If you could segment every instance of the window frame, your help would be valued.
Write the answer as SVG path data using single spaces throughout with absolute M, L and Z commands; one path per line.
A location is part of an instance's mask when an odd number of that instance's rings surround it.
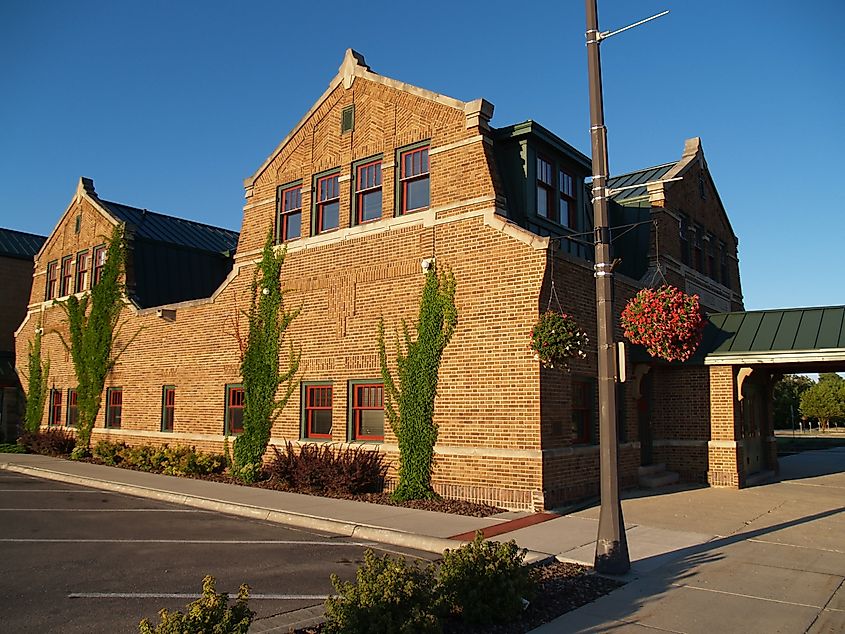
M 276 227 L 276 244 L 281 244 L 302 238 L 302 180 L 279 186 L 277 190 Z M 287 230 L 289 217 L 297 213 L 299 214 L 299 236 L 289 238 L 285 237 Z M 299 208 L 284 209 L 286 193 L 299 189 Z
M 347 411 L 348 409 L 348 442 L 357 442 L 384 443 L 385 439 L 384 430 L 388 419 L 384 410 L 384 381 L 380 378 L 376 379 L 358 379 L 349 381 Z M 372 436 L 359 434 L 358 429 L 360 425 L 360 417 L 356 417 L 356 411 L 363 411 L 378 410 L 382 410 L 384 418 L 382 436 Z M 358 390 L 370 387 L 381 387 L 381 408 L 357 406 Z
M 398 203 L 396 207 L 396 216 L 402 216 L 427 210 L 431 208 L 431 140 L 425 140 L 396 149 L 396 199 Z M 407 184 L 428 179 L 429 188 L 427 205 L 412 209 L 407 209 Z M 426 171 L 406 177 L 404 168 L 406 155 L 425 151 Z
M 45 294 L 45 301 L 53 299 L 57 297 L 56 293 L 58 289 L 58 259 L 47 263 Z
M 74 274 L 74 291 L 77 293 L 83 292 L 88 285 L 90 265 L 89 253 L 88 249 L 84 249 L 76 254 L 76 264 Z M 83 279 L 80 281 L 80 275 L 84 275 Z
M 577 377 L 572 377 L 570 406 L 572 424 L 571 428 L 572 438 L 571 445 L 589 445 L 594 444 L 595 408 L 596 391 L 595 386 L 595 379 L 591 377 Z M 576 389 L 582 389 L 583 403 L 578 403 L 576 396 Z M 580 420 L 576 421 L 576 415 L 580 411 Z
M 332 381 L 309 381 L 301 383 L 300 430 L 300 438 L 304 440 L 324 441 L 328 440 L 332 440 L 334 428 L 334 393 Z M 330 412 L 332 420 L 331 430 L 329 434 L 320 434 L 312 432 L 311 427 L 311 421 L 309 415 L 310 411 L 326 411 Z M 327 387 L 330 391 L 329 395 L 330 401 L 329 407 L 321 406 L 313 407 L 309 406 L 309 398 L 310 390 L 317 389 L 326 389 Z
M 378 156 L 369 158 L 353 163 L 352 170 L 352 211 L 351 218 L 354 226 L 375 222 L 382 219 L 384 211 L 384 191 L 383 168 L 383 156 Z M 378 217 L 366 220 L 362 219 L 364 205 L 363 204 L 363 197 L 376 192 L 380 192 L 382 198 Z M 361 170 L 378 165 L 378 184 L 364 188 L 359 188 L 361 180 Z
M 231 404 L 231 395 L 239 391 L 243 396 L 243 403 L 239 406 L 233 408 L 243 411 L 245 408 L 245 390 L 242 383 L 233 383 L 231 384 L 226 384 L 225 389 L 224 414 L 224 436 L 236 436 L 243 433 L 243 425 L 240 430 L 230 429 L 230 410 L 234 407 Z
M 576 188 L 577 179 L 573 174 L 559 166 L 557 170 L 558 176 L 558 223 L 574 231 L 578 229 L 577 197 Z M 565 192 L 563 176 L 568 178 L 571 185 L 571 193 Z M 566 222 L 564 222 L 564 201 L 567 205 Z
M 681 263 L 690 266 L 691 264 L 691 248 L 689 237 L 689 233 L 690 225 L 688 217 L 682 213 L 679 216 L 679 235 L 681 255 Z
M 161 419 L 160 432 L 172 433 L 175 429 L 175 385 L 164 385 L 162 388 Z M 169 428 L 167 424 L 169 418 Z
M 73 291 L 72 287 L 74 279 L 72 264 L 74 259 L 73 255 L 62 256 L 59 277 L 59 297 L 69 296 Z
M 68 388 L 67 391 L 66 427 L 74 428 L 78 427 L 78 396 L 76 388 Z M 71 419 L 75 419 L 73 423 Z
M 106 401 L 105 424 L 105 428 L 110 429 L 121 429 L 122 425 L 123 395 L 123 387 L 109 387 L 106 391 Z M 113 403 L 113 399 L 119 401 L 118 403 Z M 112 397 L 118 397 L 115 399 Z
M 340 229 L 340 168 L 334 168 L 334 169 L 314 175 L 313 187 L 312 222 L 313 231 L 311 235 L 320 235 Z M 323 217 L 325 206 L 336 202 L 338 206 L 337 226 L 328 228 L 323 228 Z M 335 179 L 335 196 L 320 201 L 320 184 L 331 179 Z
M 704 255 L 704 242 L 705 230 L 703 226 L 695 223 L 695 237 L 693 247 L 693 267 L 700 273 L 706 274 Z
M 93 248 L 92 255 L 92 262 L 91 271 L 92 269 L 91 283 L 90 287 L 93 288 L 101 280 L 107 257 L 107 247 L 104 243 Z M 101 253 L 103 257 L 102 265 L 98 263 L 98 257 Z
M 554 180 L 555 168 L 555 163 L 547 158 L 541 152 L 536 152 L 535 163 L 535 212 L 537 216 L 546 220 L 559 224 L 558 214 L 556 203 L 556 189 Z M 546 194 L 546 214 L 540 213 L 540 197 L 539 195 L 542 188 Z M 548 166 L 548 181 L 543 180 L 541 173 L 545 173 L 545 168 L 541 168 L 541 164 Z
M 62 396 L 62 389 L 54 387 L 50 389 L 49 402 L 48 427 L 61 426 L 62 422 L 62 418 L 61 414 L 63 401 Z

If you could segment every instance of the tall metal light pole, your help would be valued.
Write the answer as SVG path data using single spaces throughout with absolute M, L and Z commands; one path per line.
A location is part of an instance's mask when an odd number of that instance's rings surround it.
M 614 317 L 612 303 L 613 281 L 613 267 L 610 257 L 610 233 L 606 182 L 608 177 L 607 133 L 604 121 L 600 52 L 601 33 L 598 28 L 597 0 L 586 0 L 587 41 L 593 178 L 592 185 L 592 196 L 594 216 L 595 264 L 598 340 L 598 363 L 601 505 L 595 557 L 595 570 L 608 574 L 623 574 L 631 568 L 619 494 L 617 419 L 615 382 L 616 352 L 613 341 Z

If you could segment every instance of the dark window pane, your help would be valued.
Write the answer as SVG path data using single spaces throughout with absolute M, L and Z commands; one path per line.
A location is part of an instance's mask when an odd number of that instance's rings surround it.
M 337 228 L 339 225 L 339 202 L 334 202 L 323 205 L 322 209 L 322 222 L 321 231 L 324 231 Z
M 332 410 L 314 410 L 311 414 L 311 433 L 322 435 L 331 435 L 332 425 Z
M 285 230 L 284 240 L 292 240 L 300 237 L 301 233 L 301 212 L 295 212 L 287 215 Z
M 430 187 L 429 178 L 425 177 L 417 180 L 407 182 L 406 189 L 406 211 L 410 211 L 425 208 L 429 206 L 430 194 Z
M 360 415 L 360 435 L 370 437 L 383 437 L 384 433 L 384 414 L 383 410 L 361 410 Z
M 542 186 L 537 186 L 537 214 L 543 217 L 548 217 L 548 208 L 549 204 L 548 197 L 548 192 L 546 188 Z
M 382 190 L 376 190 L 362 195 L 360 199 L 361 211 L 361 221 L 364 222 L 381 218 L 382 204 Z

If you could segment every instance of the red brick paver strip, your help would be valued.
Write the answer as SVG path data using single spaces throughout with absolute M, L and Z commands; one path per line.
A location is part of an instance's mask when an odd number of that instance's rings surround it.
M 561 517 L 555 513 L 538 513 L 532 515 L 491 526 L 481 529 L 484 539 L 488 539 L 496 536 L 530 526 Z M 464 541 L 473 541 L 476 531 L 471 531 L 452 536 L 448 539 Z

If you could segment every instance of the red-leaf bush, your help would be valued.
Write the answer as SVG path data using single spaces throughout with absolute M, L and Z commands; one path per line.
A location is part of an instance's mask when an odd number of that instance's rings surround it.
M 589 340 L 584 332 L 570 315 L 549 310 L 541 315 L 531 331 L 531 341 L 529 347 L 534 353 L 534 358 L 542 363 L 544 367 L 567 366 L 569 359 L 574 357 L 585 358 Z
M 652 356 L 662 358 L 669 361 L 684 361 L 690 358 L 699 346 L 706 321 L 700 306 L 697 295 L 689 295 L 671 285 L 664 285 L 656 289 L 650 288 L 643 289 L 629 301 L 621 315 L 621 323 L 626 338 L 633 343 L 643 345 Z

